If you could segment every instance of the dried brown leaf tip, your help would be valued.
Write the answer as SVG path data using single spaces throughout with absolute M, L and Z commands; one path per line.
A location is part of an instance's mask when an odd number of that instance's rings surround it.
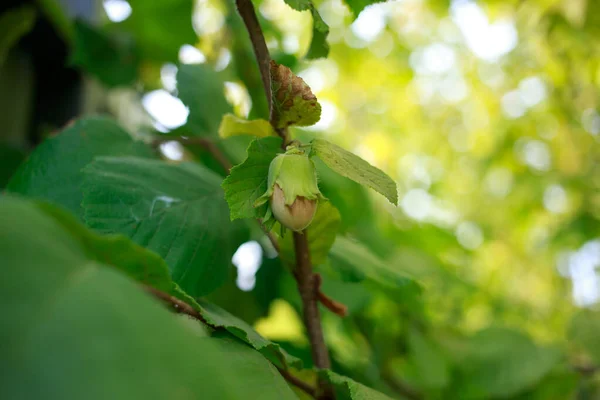
M 315 124 L 320 119 L 321 111 L 321 107 L 311 89 L 301 78 L 297 76 L 287 67 L 271 61 L 270 67 L 271 71 L 272 90 L 273 98 L 273 121 L 277 128 L 284 128 L 292 125 L 299 126 L 309 126 Z

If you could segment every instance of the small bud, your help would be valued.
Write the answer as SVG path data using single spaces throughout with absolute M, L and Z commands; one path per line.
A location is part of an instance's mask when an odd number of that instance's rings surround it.
M 270 213 L 286 228 L 296 231 L 301 231 L 310 225 L 315 214 L 319 198 L 323 198 L 318 188 L 316 170 L 312 161 L 302 150 L 295 146 L 291 146 L 286 153 L 276 156 L 271 163 L 269 169 L 267 191 L 255 202 L 254 207 L 259 206 L 269 200 L 270 208 L 266 218 L 270 218 Z

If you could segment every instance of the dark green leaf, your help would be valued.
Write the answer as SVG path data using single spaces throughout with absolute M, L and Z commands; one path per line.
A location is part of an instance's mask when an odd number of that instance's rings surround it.
M 454 353 L 455 364 L 459 366 L 462 372 L 463 384 L 460 389 L 474 398 L 507 397 L 515 395 L 534 386 L 554 367 L 560 358 L 560 354 L 556 348 L 538 346 L 527 336 L 519 332 L 503 328 L 490 328 L 479 332 L 468 341 L 464 350 Z
M 177 74 L 177 84 L 178 96 L 189 109 L 189 114 L 187 123 L 185 126 L 192 135 L 199 136 L 217 136 L 222 118 L 226 114 L 232 112 L 232 108 L 225 99 L 224 90 L 224 82 L 220 75 L 207 65 L 181 65 Z
M 26 154 L 24 152 L 17 149 L 7 144 L 0 143 L 0 188 L 3 188 L 9 181 L 11 177 L 25 158 Z
M 94 157 L 106 155 L 122 156 L 129 155 L 151 158 L 155 157 L 154 152 L 143 143 L 134 141 L 127 132 L 110 119 L 99 117 L 80 119 L 66 128 L 57 135 L 48 139 L 38 146 L 25 162 L 18 169 L 7 186 L 8 191 L 36 198 L 47 200 L 65 207 L 77 215 L 82 216 L 80 204 L 82 200 L 81 185 L 83 178 L 82 168 L 92 161 Z
M 158 61 L 177 63 L 180 46 L 187 44 L 194 45 L 198 40 L 192 25 L 193 0 L 128 0 L 132 8 L 132 13 L 125 21 L 118 24 L 128 30 L 133 36 L 142 56 Z
M 432 390 L 441 389 L 448 385 L 450 381 L 449 366 L 446 359 L 436 344 L 417 330 L 413 328 L 409 331 L 408 344 L 410 357 L 415 367 L 418 382 L 424 389 Z
M 70 63 L 83 69 L 98 78 L 101 82 L 110 87 L 132 84 L 135 80 L 137 76 L 138 64 L 138 59 L 131 43 L 118 42 L 110 37 L 105 33 L 81 21 L 76 21 L 75 26 L 75 32 L 74 49 L 70 59 Z
M 220 187 L 221 178 L 213 172 L 198 164 L 169 164 L 164 162 L 131 157 L 119 158 L 98 158 L 85 168 L 84 199 L 82 203 L 87 224 L 102 233 L 123 233 L 137 243 L 154 251 L 166 260 L 170 268 L 173 280 L 192 296 L 199 296 L 209 293 L 225 281 L 233 254 L 241 242 L 242 225 L 234 225 L 229 221 L 227 205 L 223 199 L 223 192 Z
M 361 384 L 349 378 L 340 375 L 328 370 L 319 370 L 319 376 L 332 384 L 334 387 L 337 400 L 392 400 L 388 396 L 375 390 Z
M 168 312 L 115 269 L 96 261 L 65 226 L 28 202 L 6 197 L 0 200 L 0 311 L 2 348 L 0 355 L 3 372 L 0 376 L 0 397 L 10 399 L 23 398 L 66 399 L 107 399 L 198 398 L 238 399 L 242 398 L 295 399 L 293 393 L 274 367 L 256 351 L 231 339 L 208 337 L 193 325 Z
M 312 154 L 318 156 L 326 165 L 339 174 L 375 190 L 383 195 L 393 204 L 397 206 L 398 198 L 396 183 L 386 173 L 373 166 L 361 158 L 330 142 L 320 139 L 314 139 L 312 142 Z
M 232 168 L 229 176 L 223 181 L 222 186 L 225 192 L 225 197 L 229 205 L 231 220 L 242 218 L 264 218 L 268 205 L 266 204 L 256 208 L 253 205 L 256 200 L 266 192 L 268 183 L 268 173 L 270 164 L 273 159 L 281 150 L 281 139 L 277 137 L 269 137 L 254 140 L 248 148 L 246 161 Z
M 356 242 L 344 237 L 338 237 L 332 247 L 330 254 L 334 268 L 342 270 L 356 280 L 361 280 L 368 279 L 385 286 L 397 287 L 409 285 L 412 281 L 407 273 L 394 263 L 388 263 L 381 259 L 360 243 Z

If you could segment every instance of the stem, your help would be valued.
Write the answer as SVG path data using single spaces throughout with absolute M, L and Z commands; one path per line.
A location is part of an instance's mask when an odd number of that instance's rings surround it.
M 314 365 L 320 369 L 329 369 L 331 365 L 327 348 L 325 344 L 318 305 L 320 280 L 313 272 L 306 232 L 299 233 L 294 232 L 293 236 L 296 259 L 296 269 L 295 273 L 298 286 L 303 305 L 303 316 L 306 329 L 309 337 Z M 270 66 L 270 57 L 261 28 L 255 13 L 251 0 L 235 0 L 238 10 L 245 24 L 252 42 L 255 54 L 260 70 L 266 97 L 268 101 L 272 125 L 283 141 L 283 149 L 288 144 L 289 140 L 287 129 L 278 129 L 273 123 L 273 113 Z M 326 382 L 320 379 L 318 398 L 323 399 L 330 399 L 334 398 L 332 387 Z
M 290 383 L 297 387 L 312 397 L 316 399 L 316 389 L 298 378 L 290 374 L 288 371 L 278 368 L 278 370 L 282 376 Z
M 251 0 L 236 0 L 236 4 L 238 11 L 244 22 L 252 43 L 256 59 L 258 63 L 261 76 L 267 100 L 270 116 L 272 116 L 272 106 L 271 83 L 270 64 L 271 58 L 265 41 L 264 36 L 256 15 L 254 7 Z

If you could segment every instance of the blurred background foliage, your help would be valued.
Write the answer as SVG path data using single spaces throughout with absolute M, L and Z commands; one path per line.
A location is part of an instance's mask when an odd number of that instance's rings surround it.
M 306 60 L 312 36 L 312 14 L 293 10 L 282 0 L 254 1 L 273 59 L 290 67 L 309 84 L 324 109 L 319 124 L 292 132 L 301 139 L 322 136 L 356 153 L 391 175 L 398 182 L 399 208 L 318 164 L 322 192 L 340 212 L 343 237 L 337 239 L 327 261 L 317 267 L 324 277 L 324 291 L 350 308 L 345 319 L 323 312 L 325 333 L 337 371 L 393 396 L 437 398 L 599 398 L 600 385 L 594 373 L 600 358 L 600 316 L 594 311 L 600 298 L 600 103 L 600 0 L 467 1 L 405 0 L 369 5 L 370 1 L 319 0 L 314 2 L 330 30 L 328 58 Z M 4 186 L 19 163 L 35 145 L 76 116 L 108 112 L 137 137 L 160 134 L 216 137 L 222 114 L 229 112 L 251 119 L 268 116 L 262 86 L 246 31 L 230 0 L 150 0 L 60 1 L 7 2 L 0 23 L 0 184 Z M 247 321 L 310 365 L 310 354 L 299 315 L 300 304 L 293 279 L 255 226 L 233 258 L 230 281 L 207 298 Z M 172 141 L 160 145 L 164 159 L 195 159 L 223 175 L 223 171 L 207 152 Z M 243 161 L 250 137 L 238 136 L 217 142 L 234 164 Z M 405 284 L 406 275 L 420 284 Z

